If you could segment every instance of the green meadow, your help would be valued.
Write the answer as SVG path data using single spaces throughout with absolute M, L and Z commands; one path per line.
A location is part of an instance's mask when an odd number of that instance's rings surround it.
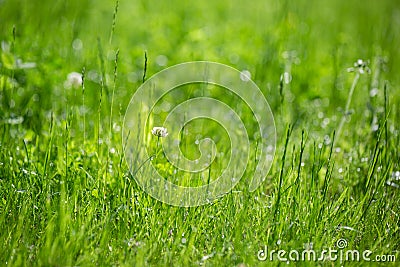
M 291 1 L 287 0 L 224 1 L 158 1 L 120 0 L 114 1 L 0 0 L 0 266 L 293 266 L 397 266 L 400 259 L 400 90 L 400 6 L 398 1 L 388 0 Z M 214 162 L 193 176 L 177 168 L 160 150 L 159 142 L 169 141 L 176 132 L 160 138 L 151 134 L 151 126 L 160 126 L 156 118 L 148 125 L 137 125 L 138 132 L 146 136 L 146 143 L 124 144 L 124 118 L 131 98 L 143 83 L 167 67 L 190 61 L 212 61 L 228 65 L 251 77 L 269 103 L 276 127 L 276 150 L 271 167 L 262 184 L 254 192 L 248 188 L 259 160 L 257 130 L 252 109 L 234 94 L 214 85 L 188 85 L 165 96 L 159 108 L 165 119 L 169 107 L 202 96 L 218 99 L 237 112 L 246 127 L 247 137 L 231 143 L 230 134 L 216 121 L 204 119 L 190 121 L 180 133 L 179 148 L 184 156 L 194 161 L 201 156 L 198 140 L 204 137 L 214 140 L 216 151 Z M 250 147 L 247 165 L 241 180 L 226 194 L 203 205 L 191 207 L 172 206 L 151 197 L 138 182 L 137 175 L 151 178 L 153 168 L 167 180 L 182 186 L 203 186 L 215 181 L 226 168 L 239 173 L 239 164 L 231 166 L 228 162 L 233 150 L 246 144 Z M 126 145 L 133 151 L 155 151 L 154 157 L 127 162 L 125 155 Z M 132 110 L 140 117 L 148 115 L 139 107 Z

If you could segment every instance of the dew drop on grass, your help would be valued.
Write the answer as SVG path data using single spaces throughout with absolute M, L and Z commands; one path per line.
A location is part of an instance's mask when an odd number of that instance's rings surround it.
M 120 132 L 121 130 L 121 126 L 115 123 L 113 125 L 113 130 L 116 132 Z
M 135 72 L 131 72 L 127 74 L 127 78 L 128 82 L 133 83 L 135 83 L 141 79 L 139 78 L 141 78 L 139 73 Z
M 378 124 L 373 124 L 375 125 L 372 125 L 371 129 L 374 133 L 375 132 L 379 129 L 379 125 Z
M 12 99 L 11 98 L 9 105 L 12 109 L 13 108 L 15 107 L 15 101 Z
M 162 67 L 167 65 L 168 61 L 168 58 L 164 55 L 158 55 L 156 58 L 156 63 L 157 65 Z
M 281 75 L 280 79 L 286 84 L 288 84 L 292 81 L 292 77 L 290 73 L 289 72 L 285 72 Z
M 78 39 L 75 39 L 72 43 L 72 45 L 73 49 L 78 51 L 82 49 L 83 48 L 83 44 L 81 40 L 77 38 Z
M 399 190 L 400 186 L 399 185 L 393 182 L 389 181 L 388 181 L 385 183 L 389 186 L 393 186 L 391 187 L 398 188 Z
M 88 76 L 88 79 L 96 83 L 99 83 L 101 79 L 101 77 L 99 73 L 95 70 L 90 70 L 88 73 L 87 78 Z
M 18 117 L 10 118 L 6 120 L 6 123 L 9 124 L 14 125 L 21 124 L 24 120 L 25 119 L 21 116 Z
M 114 61 L 116 58 L 116 52 L 112 50 L 109 50 L 107 53 L 107 60 L 112 61 Z
M 204 261 L 208 259 L 213 257 L 215 253 L 213 251 L 213 253 L 206 255 L 202 257 L 201 261 Z
M 370 97 L 375 97 L 378 93 L 378 89 L 375 88 L 371 90 L 370 93 Z
M 251 73 L 247 70 L 243 70 L 240 74 L 240 79 L 245 82 L 249 81 L 251 78 Z
M 329 135 L 325 135 L 324 137 L 324 141 L 325 145 L 329 145 L 331 143 L 331 139 Z
M 38 94 L 34 94 L 32 97 L 32 99 L 34 102 L 38 102 L 40 99 L 39 95 Z

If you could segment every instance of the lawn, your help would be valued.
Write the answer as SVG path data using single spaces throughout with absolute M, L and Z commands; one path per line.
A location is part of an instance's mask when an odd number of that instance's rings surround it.
M 287 1 L 258 0 L 252 1 L 126 1 L 0 0 L 0 266 L 266 266 L 277 265 L 323 266 L 396 265 L 400 260 L 400 93 L 400 6 L 394 0 Z M 174 71 L 174 65 L 194 61 L 211 61 L 199 69 Z M 150 131 L 157 126 L 166 126 L 168 136 Z M 193 77 L 205 80 L 189 83 L 176 83 Z M 203 192 L 185 195 L 187 188 Z M 215 75 L 214 65 L 224 70 Z M 173 90 L 164 93 L 169 84 Z M 177 189 L 167 188 L 172 183 Z

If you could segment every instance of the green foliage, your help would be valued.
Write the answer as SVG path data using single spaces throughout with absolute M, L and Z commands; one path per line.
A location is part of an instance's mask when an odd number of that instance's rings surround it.
M 305 242 L 317 249 L 333 247 L 339 238 L 347 239 L 349 249 L 371 250 L 378 254 L 396 254 L 400 244 L 400 187 L 399 78 L 400 8 L 395 1 L 354 1 L 177 1 L 52 1 L 0 0 L 0 222 L 0 263 L 13 266 L 171 265 L 176 266 L 201 265 L 253 266 L 272 263 L 258 261 L 257 252 L 265 245 L 272 249 L 302 249 Z M 137 185 L 123 157 L 121 130 L 125 110 L 133 93 L 142 84 L 145 50 L 148 58 L 146 78 L 173 64 L 195 60 L 208 60 L 224 63 L 241 70 L 248 70 L 268 100 L 274 114 L 278 133 L 277 150 L 272 168 L 261 188 L 251 193 L 242 181 L 227 195 L 208 205 L 194 208 L 171 207 L 151 198 Z M 210 168 L 193 179 L 178 171 L 161 155 L 154 161 L 157 169 L 176 183 L 201 185 L 216 177 L 224 168 L 230 147 L 226 133 L 217 123 L 199 119 L 189 125 L 180 149 L 191 159 L 200 154 L 193 144 L 200 135 L 218 140 L 217 147 L 221 154 Z M 250 110 L 232 95 L 219 88 L 189 88 L 187 95 L 176 91 L 163 100 L 179 102 L 199 95 L 208 94 L 241 111 L 240 116 L 252 126 L 253 120 Z M 369 61 L 371 73 L 359 75 L 347 110 L 346 103 L 356 74 L 346 71 L 359 58 Z M 253 152 L 243 180 L 251 179 L 258 141 L 250 135 Z M 84 73 L 84 86 L 71 86 L 66 79 L 71 72 Z M 345 122 L 336 141 L 334 133 L 343 117 Z M 154 142 L 149 142 L 150 149 L 155 149 Z M 143 162 L 134 162 L 136 169 Z

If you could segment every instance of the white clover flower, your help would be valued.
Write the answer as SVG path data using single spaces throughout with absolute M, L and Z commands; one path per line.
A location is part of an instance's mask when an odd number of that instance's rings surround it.
M 158 137 L 166 137 L 168 134 L 167 129 L 163 127 L 153 127 L 152 131 L 151 131 L 153 135 L 154 135 Z
M 371 73 L 371 71 L 369 67 L 368 68 L 369 62 L 370 61 L 365 61 L 361 59 L 359 59 L 355 62 L 354 63 L 354 67 L 348 68 L 348 72 L 359 72 L 360 74 L 369 73 L 367 74 Z
M 80 73 L 76 72 L 72 72 L 68 74 L 67 79 L 64 84 L 65 87 L 68 88 L 78 88 L 82 86 L 83 80 L 82 76 Z

